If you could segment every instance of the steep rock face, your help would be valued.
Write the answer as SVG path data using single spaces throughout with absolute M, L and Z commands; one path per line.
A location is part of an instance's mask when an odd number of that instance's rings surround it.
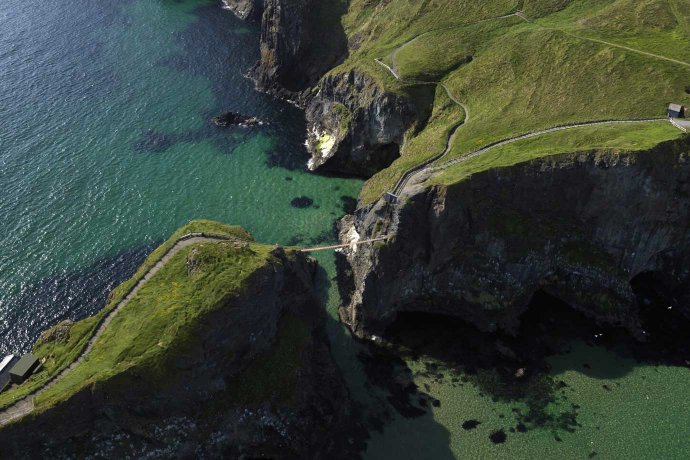
M 409 100 L 402 96 L 385 92 L 368 76 L 353 70 L 343 74 L 328 75 L 322 79 L 314 96 L 306 98 L 306 116 L 308 124 L 308 135 L 307 146 L 311 156 L 308 167 L 313 170 L 317 168 L 368 177 L 388 166 L 397 158 L 407 130 L 419 117 L 415 107 Z
M 263 9 L 264 0 L 223 0 L 224 5 L 230 10 L 239 18 L 243 20 L 258 20 L 262 17 Z
M 261 51 L 260 60 L 251 71 L 259 89 L 288 98 L 295 98 L 296 94 L 313 84 L 329 69 L 346 56 L 347 52 L 346 38 L 339 21 L 340 10 L 345 7 L 342 3 L 334 0 L 265 0 L 261 31 Z
M 314 299 L 312 282 L 316 268 L 314 261 L 298 253 L 294 259 L 288 258 L 281 248 L 273 253 L 282 262 L 261 269 L 254 274 L 246 292 L 228 297 L 227 304 L 204 319 L 190 345 L 184 346 L 169 362 L 159 363 L 165 377 L 155 379 L 136 370 L 125 371 L 106 381 L 98 382 L 54 407 L 38 414 L 34 413 L 0 430 L 1 458 L 72 458 L 86 453 L 111 458 L 130 456 L 209 458 L 337 458 L 354 455 L 336 431 L 348 424 L 351 416 L 348 395 L 332 359 L 324 329 L 326 316 Z M 294 389 L 285 394 L 287 384 L 267 369 L 262 369 L 261 359 L 268 353 L 278 353 L 279 358 L 290 351 L 271 351 L 282 341 L 278 337 L 295 335 L 294 328 L 302 330 L 307 337 L 295 375 Z M 255 391 L 273 393 L 269 399 L 256 400 Z M 197 270 L 193 251 L 187 261 L 188 269 Z M 281 394 L 289 400 L 281 403 L 274 394 Z M 296 346 L 289 339 L 283 348 Z M 237 379 L 244 379 L 245 383 L 237 385 Z
M 402 95 L 384 92 L 368 75 L 353 70 L 322 77 L 325 73 L 339 64 L 348 55 L 348 41 L 339 19 L 348 5 L 338 0 L 299 0 L 288 2 L 284 0 L 265 0 L 262 19 L 260 59 L 250 73 L 260 90 L 294 101 L 306 109 L 308 128 L 307 146 L 310 154 L 309 168 L 368 177 L 388 166 L 398 157 L 404 134 L 413 124 L 424 118 L 408 98 Z M 233 9 L 245 11 L 248 0 L 226 0 Z
M 342 220 L 341 240 L 390 234 L 394 236 L 390 241 L 364 245 L 346 253 L 349 266 L 345 289 L 352 292 L 348 305 L 341 309 L 341 317 L 361 338 L 381 333 L 400 311 L 420 311 L 461 316 L 484 330 L 515 331 L 521 314 L 536 291 L 541 290 L 563 300 L 597 321 L 624 326 L 640 338 L 646 334 L 639 325 L 638 308 L 630 282 L 638 275 L 653 275 L 671 302 L 690 317 L 690 215 L 690 140 L 665 143 L 648 152 L 627 153 L 593 152 L 555 156 L 479 173 L 451 186 L 426 188 L 408 186 L 408 198 L 394 211 L 380 202 Z

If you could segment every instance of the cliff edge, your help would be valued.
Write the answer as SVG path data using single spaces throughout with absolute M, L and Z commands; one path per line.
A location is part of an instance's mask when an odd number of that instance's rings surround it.
M 516 331 L 520 316 L 535 293 L 541 291 L 561 299 L 598 322 L 623 326 L 640 338 L 645 336 L 644 325 L 640 324 L 637 301 L 631 282 L 641 276 L 656 280 L 656 288 L 667 297 L 669 303 L 690 316 L 690 141 L 688 137 L 664 143 L 649 150 L 636 152 L 592 151 L 548 156 L 508 166 L 480 171 L 450 185 L 407 185 L 400 204 L 390 207 L 381 200 L 342 220 L 341 239 L 344 243 L 355 238 L 366 239 L 388 234 L 391 240 L 346 251 L 344 292 L 351 292 L 350 303 L 341 309 L 341 318 L 360 338 L 381 334 L 402 311 L 421 311 L 462 317 L 485 331 L 500 329 L 510 332 Z
M 322 458 L 349 456 L 349 447 L 343 445 L 336 431 L 349 423 L 351 407 L 346 390 L 333 362 L 324 329 L 326 316 L 313 297 L 313 280 L 317 264 L 301 252 L 255 243 L 250 235 L 237 227 L 197 221 L 184 228 L 162 247 L 167 248 L 160 269 L 152 275 L 147 271 L 138 273 L 148 280 L 114 316 L 93 346 L 72 370 L 60 377 L 33 398 L 34 411 L 0 428 L 1 458 L 72 457 L 86 454 L 116 457 L 147 455 L 167 457 L 179 455 L 197 458 L 240 457 Z M 59 369 L 58 363 L 94 331 L 92 317 L 61 328 L 62 334 L 46 334 L 34 348 L 46 368 L 23 385 L 31 385 Z M 196 239 L 187 245 L 170 245 L 189 230 L 204 231 L 205 240 Z M 158 250 L 143 266 L 157 266 Z M 10 404 L 6 398 L 22 388 L 18 387 L 3 395 L 5 405 Z

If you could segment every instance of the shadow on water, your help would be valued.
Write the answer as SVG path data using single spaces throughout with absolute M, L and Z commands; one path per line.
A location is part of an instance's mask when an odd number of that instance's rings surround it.
M 384 346 L 373 346 L 364 360 L 372 384 L 387 388 L 391 395 L 390 402 L 402 414 L 409 417 L 420 416 L 427 405 L 443 404 L 424 394 L 430 388 L 418 388 L 412 380 L 412 373 L 405 361 L 421 362 L 424 370 L 419 374 L 432 382 L 456 387 L 470 384 L 477 388 L 482 396 L 513 405 L 512 410 L 518 423 L 508 430 L 522 432 L 535 428 L 551 430 L 556 440 L 560 442 L 559 431 L 574 432 L 579 425 L 577 419 L 579 406 L 568 401 L 568 385 L 553 373 L 548 358 L 559 355 L 570 356 L 576 343 L 585 343 L 591 351 L 592 360 L 587 362 L 565 359 L 570 369 L 601 380 L 603 389 L 612 391 L 608 384 L 625 376 L 639 365 L 664 365 L 689 367 L 690 340 L 687 335 L 690 322 L 667 303 L 645 278 L 632 281 L 639 299 L 641 321 L 649 339 L 644 342 L 636 341 L 629 333 L 619 328 L 600 326 L 564 303 L 542 292 L 537 293 L 521 319 L 521 324 L 516 337 L 501 333 L 485 333 L 461 319 L 415 312 L 401 313 L 385 334 Z M 611 367 L 596 361 L 597 350 L 605 349 L 620 358 L 617 366 Z M 501 442 L 498 435 L 492 441 Z
M 13 308 L 8 311 L 1 331 L 0 354 L 27 352 L 43 330 L 65 319 L 79 320 L 94 314 L 103 308 L 111 290 L 134 274 L 137 268 L 156 245 L 151 244 L 140 246 L 123 252 L 113 257 L 100 260 L 84 270 L 55 275 L 44 279 L 34 284 L 20 295 L 13 304 Z M 25 311 L 32 311 L 36 314 L 30 317 L 24 314 Z
M 332 308 L 339 306 L 340 300 L 335 276 L 331 277 L 322 265 L 328 264 L 324 256 L 319 256 L 320 263 L 317 274 L 317 294 L 321 305 L 329 305 L 330 310 L 326 325 L 331 345 L 331 351 L 345 381 L 354 407 L 357 428 L 353 431 L 351 426 L 347 434 L 361 449 L 362 453 L 372 451 L 371 441 L 374 436 L 382 434 L 393 422 L 403 417 L 415 418 L 415 432 L 420 435 L 412 439 L 406 438 L 403 444 L 419 452 L 433 452 L 433 458 L 444 459 L 454 458 L 450 448 L 450 434 L 446 428 L 434 420 L 433 415 L 427 408 L 419 408 L 405 402 L 406 396 L 410 392 L 409 383 L 391 385 L 384 379 L 390 375 L 388 371 L 391 367 L 401 365 L 402 360 L 372 352 L 368 344 L 354 338 L 346 327 L 338 320 Z M 382 448 L 375 443 L 374 451 Z

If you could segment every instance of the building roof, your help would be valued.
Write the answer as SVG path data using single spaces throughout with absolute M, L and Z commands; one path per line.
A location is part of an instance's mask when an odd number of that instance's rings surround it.
M 12 368 L 9 373 L 15 375 L 24 377 L 28 375 L 35 368 L 38 363 L 38 358 L 32 354 L 24 354 L 20 359 Z
M 677 112 L 681 112 L 683 108 L 680 104 L 671 103 L 668 108 L 669 110 Z
M 0 372 L 2 372 L 5 368 L 9 366 L 14 359 L 14 355 L 12 354 L 11 354 L 7 356 L 1 361 L 0 362 Z

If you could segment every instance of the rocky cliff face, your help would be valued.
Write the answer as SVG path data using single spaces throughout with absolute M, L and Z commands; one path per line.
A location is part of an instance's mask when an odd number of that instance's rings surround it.
M 333 0 L 298 0 L 294 1 L 276 0 L 265 0 L 261 31 L 261 58 L 251 72 L 259 89 L 290 99 L 296 99 L 296 95 L 313 84 L 326 72 L 346 56 L 347 52 L 346 38 L 339 21 L 339 16 L 343 3 Z
M 650 151 L 634 153 L 585 153 L 560 155 L 479 173 L 449 187 L 411 188 L 405 191 L 410 196 L 395 209 L 388 209 L 380 202 L 342 220 L 341 240 L 393 234 L 392 241 L 361 246 L 346 254 L 350 274 L 347 289 L 352 292 L 349 304 L 341 310 L 341 317 L 357 335 L 364 337 L 381 333 L 401 311 L 419 311 L 461 316 L 486 331 L 496 330 L 515 331 L 520 317 L 534 293 L 540 290 L 563 300 L 597 321 L 624 326 L 638 337 L 646 335 L 639 321 L 637 301 L 630 282 L 642 276 L 656 281 L 670 303 L 690 317 L 690 143 L 688 139 L 665 143 Z
M 305 98 L 306 115 L 308 126 L 308 135 L 307 146 L 311 156 L 308 168 L 340 172 L 367 177 L 387 167 L 397 158 L 407 130 L 419 117 L 416 108 L 404 96 L 383 92 L 369 76 L 353 70 L 343 74 L 328 75 L 321 80 L 315 94 Z
M 305 108 L 308 126 L 307 145 L 310 155 L 309 168 L 368 177 L 390 165 L 398 156 L 404 133 L 422 118 L 413 104 L 404 96 L 385 92 L 366 74 L 354 70 L 321 77 L 342 61 L 348 54 L 347 38 L 340 22 L 347 5 L 337 0 L 300 0 L 288 2 L 284 0 L 265 0 L 262 15 L 260 59 L 250 72 L 258 89 L 295 102 Z M 260 9 L 254 0 L 224 0 L 227 6 L 243 18 Z
M 258 20 L 262 17 L 263 9 L 264 0 L 223 0 L 225 7 L 232 11 L 237 17 L 243 20 Z
M 152 378 L 149 374 L 128 370 L 111 379 L 97 383 L 60 404 L 39 414 L 34 413 L 0 430 L 1 458 L 72 458 L 86 453 L 107 458 L 140 457 L 231 458 L 340 458 L 352 455 L 353 445 L 345 445 L 344 437 L 337 434 L 338 428 L 345 429 L 351 416 L 348 396 L 331 356 L 324 330 L 326 315 L 311 295 L 315 263 L 302 254 L 289 259 L 280 248 L 274 252 L 280 263 L 264 267 L 254 274 L 247 292 L 227 297 L 227 304 L 204 319 L 196 336 L 166 363 L 158 363 L 165 377 Z M 294 382 L 283 375 L 274 375 L 265 359 L 273 353 L 274 360 L 286 360 L 298 345 L 303 346 L 297 369 L 289 369 L 294 375 Z M 193 251 L 186 262 L 190 270 L 198 270 Z

